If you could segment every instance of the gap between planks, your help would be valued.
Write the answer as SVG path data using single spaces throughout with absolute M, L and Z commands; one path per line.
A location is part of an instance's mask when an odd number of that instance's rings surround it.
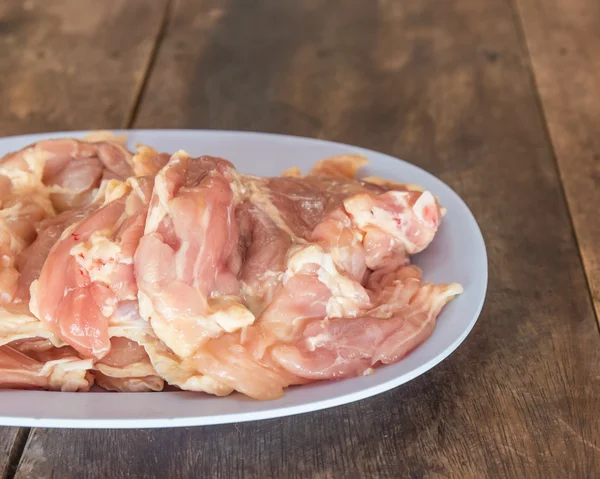
M 17 432 L 13 443 L 10 449 L 6 468 L 2 476 L 2 479 L 13 479 L 18 469 L 19 464 L 32 429 L 28 427 L 20 427 Z
M 157 56 L 165 36 L 172 14 L 174 0 L 167 0 L 164 9 L 161 22 L 158 29 L 152 48 L 148 57 L 142 74 L 136 86 L 132 100 L 124 120 L 121 127 L 124 129 L 130 129 L 135 120 L 149 79 L 155 65 Z

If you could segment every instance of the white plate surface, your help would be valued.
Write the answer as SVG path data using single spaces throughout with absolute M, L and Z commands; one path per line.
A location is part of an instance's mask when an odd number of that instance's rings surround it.
M 271 401 L 259 402 L 237 394 L 224 398 L 188 392 L 136 393 L 68 393 L 37 391 L 0 391 L 0 425 L 83 428 L 137 428 L 206 425 L 272 418 L 318 410 L 357 401 L 394 388 L 428 371 L 452 353 L 466 337 L 474 325 L 483 305 L 487 284 L 487 258 L 483 238 L 474 217 L 460 197 L 441 181 L 418 167 L 381 153 L 357 147 L 315 139 L 249 132 L 174 130 L 134 130 L 126 132 L 130 146 L 140 142 L 168 152 L 184 149 L 194 156 L 210 155 L 223 157 L 233 162 L 240 171 L 259 175 L 277 176 L 285 169 L 296 165 L 305 172 L 319 159 L 338 154 L 357 153 L 367 156 L 371 163 L 364 173 L 394 180 L 420 184 L 433 193 L 448 210 L 436 237 L 428 249 L 415 258 L 415 263 L 423 269 L 425 278 L 433 282 L 460 282 L 466 290 L 442 311 L 433 335 L 422 345 L 398 363 L 378 368 L 373 375 L 334 382 L 323 382 L 289 389 L 283 398 Z M 72 136 L 82 137 L 85 131 L 0 138 L 0 156 L 45 138 Z

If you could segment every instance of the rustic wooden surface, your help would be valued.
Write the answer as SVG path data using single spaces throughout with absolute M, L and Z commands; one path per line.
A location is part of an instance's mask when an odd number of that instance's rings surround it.
M 600 2 L 592 0 L 518 0 L 528 47 L 531 53 L 532 65 L 556 155 L 576 233 L 598 316 L 600 316 L 600 249 L 597 242 L 600 237 L 600 217 L 598 210 L 600 197 Z
M 9 474 L 9 465 L 19 458 L 15 454 L 16 439 L 19 432 L 19 428 L 10 428 L 6 427 L 4 428 L 0 428 L 0 477 L 3 478 Z
M 105 3 L 92 0 L 74 0 L 55 2 L 38 1 L 1 0 L 0 8 L 0 136 L 38 132 L 128 126 L 130 114 L 134 109 L 164 15 L 166 1 L 114 0 Z M 14 444 L 14 439 L 23 437 L 16 428 L 0 428 L 0 478 L 14 471 L 6 471 L 8 459 L 18 460 L 21 444 Z
M 0 130 L 3 136 L 44 131 L 115 128 L 126 125 L 138 95 L 165 11 L 166 0 L 148 2 L 143 0 L 111 0 L 107 3 L 93 0 L 64 0 L 49 2 L 42 0 L 1 0 L 0 5 L 0 87 Z
M 534 43 L 544 50 L 541 22 L 551 25 L 560 9 L 537 15 L 541 1 L 520 0 L 518 5 L 503 0 L 407 1 L 271 0 L 257 2 L 180 0 L 173 3 L 162 43 L 133 123 L 135 127 L 225 128 L 292 133 L 354 143 L 405 158 L 428 169 L 452 186 L 468 203 L 481 225 L 488 247 L 490 274 L 489 292 L 483 314 L 466 342 L 438 367 L 402 387 L 362 402 L 312 414 L 252 423 L 175 430 L 95 431 L 33 429 L 15 473 L 18 478 L 59 477 L 456 477 L 594 477 L 600 469 L 599 391 L 600 337 L 553 152 L 553 144 L 568 184 L 555 135 L 594 138 L 593 125 L 581 121 L 574 132 L 558 120 L 548 133 L 530 65 L 529 46 L 537 73 L 553 59 L 536 62 Z M 546 113 L 566 108 L 547 85 L 541 96 Z M 580 94 L 591 95 L 600 89 L 589 74 Z M 563 83 L 548 70 L 546 85 Z M 581 148 L 572 161 L 586 163 Z M 77 128 L 96 127 L 83 119 Z M 591 142 L 589 152 L 597 154 L 600 148 Z M 566 25 L 562 34 L 571 39 Z

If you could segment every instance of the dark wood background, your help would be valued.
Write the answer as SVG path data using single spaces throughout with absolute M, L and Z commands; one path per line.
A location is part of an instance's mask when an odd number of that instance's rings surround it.
M 380 150 L 420 165 L 445 181 L 465 199 L 480 223 L 489 250 L 490 286 L 483 314 L 467 341 L 442 364 L 408 384 L 371 399 L 318 413 L 252 423 L 168 430 L 100 431 L 0 428 L 0 472 L 3 478 L 168 477 L 286 477 L 535 478 L 600 477 L 600 338 L 594 307 L 600 308 L 600 148 L 600 3 L 596 0 L 280 0 L 115 0 L 0 1 L 0 136 L 55 130 L 131 127 L 236 129 L 286 133 L 331 139 Z

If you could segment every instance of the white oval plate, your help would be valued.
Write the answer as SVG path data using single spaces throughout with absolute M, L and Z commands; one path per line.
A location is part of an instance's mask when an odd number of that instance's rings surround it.
M 423 269 L 425 278 L 433 282 L 458 282 L 464 286 L 464 292 L 449 304 L 440 315 L 433 335 L 422 345 L 398 363 L 378 368 L 373 375 L 334 382 L 323 382 L 289 389 L 283 397 L 277 400 L 261 402 L 236 394 L 223 398 L 189 392 L 138 393 L 69 393 L 38 391 L 0 391 L 0 424 L 16 426 L 90 428 L 137 428 L 191 426 L 239 422 L 278 417 L 319 410 L 360 400 L 394 388 L 428 371 L 452 353 L 466 337 L 474 325 L 483 305 L 487 284 L 487 258 L 483 238 L 474 217 L 460 197 L 441 181 L 418 167 L 384 154 L 357 147 L 315 139 L 249 132 L 173 130 L 132 130 L 115 132 L 127 134 L 130 146 L 140 142 L 170 153 L 183 148 L 193 156 L 208 155 L 223 157 L 233 162 L 241 172 L 267 176 L 277 176 L 286 168 L 297 166 L 305 173 L 317 160 L 337 154 L 356 153 L 366 155 L 371 162 L 365 173 L 394 180 L 419 184 L 432 192 L 448 210 L 436 238 L 427 250 L 415 258 L 415 263 Z M 87 132 L 63 132 L 50 134 L 30 135 L 0 139 L 0 156 L 42 139 L 67 136 L 81 137 Z

